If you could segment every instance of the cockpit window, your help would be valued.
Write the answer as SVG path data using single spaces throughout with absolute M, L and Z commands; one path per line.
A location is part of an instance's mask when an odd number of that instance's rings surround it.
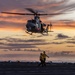
M 32 23 L 36 23 L 36 20 L 32 20 Z

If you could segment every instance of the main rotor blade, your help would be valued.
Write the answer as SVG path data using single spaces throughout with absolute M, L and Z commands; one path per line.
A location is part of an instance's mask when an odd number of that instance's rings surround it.
M 18 13 L 6 12 L 0 12 L 6 14 L 10 14 L 21 15 L 36 15 L 40 16 L 49 15 L 55 15 L 66 14 L 64 13 L 55 13 L 47 14 L 35 13 L 31 14 L 33 13 Z
M 6 12 L 2 12 L 0 13 L 10 14 L 21 15 L 33 15 L 35 14 L 25 13 L 16 13 Z
M 55 15 L 66 14 L 64 13 L 52 13 L 50 14 L 36 14 L 41 16 L 42 15 L 42 16 L 45 15 Z
M 33 8 L 24 8 L 27 10 L 31 12 L 32 13 L 37 14 L 37 11 L 32 9 Z

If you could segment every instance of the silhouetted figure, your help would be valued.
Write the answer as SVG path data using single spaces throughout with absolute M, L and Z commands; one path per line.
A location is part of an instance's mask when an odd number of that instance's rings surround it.
M 43 68 L 44 64 L 44 60 L 43 55 L 44 54 L 40 53 L 40 59 L 39 57 L 40 61 L 40 64 L 37 66 L 42 66 Z
M 50 58 L 49 57 L 48 54 L 47 56 L 44 50 L 42 55 L 44 60 L 43 63 L 45 67 L 46 65 L 46 57 Z

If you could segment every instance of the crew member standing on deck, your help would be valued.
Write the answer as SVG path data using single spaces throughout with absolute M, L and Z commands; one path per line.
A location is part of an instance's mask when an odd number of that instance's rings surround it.
M 37 66 L 42 66 L 43 67 L 44 66 L 44 62 L 43 53 L 40 53 L 40 59 L 39 57 L 40 61 L 40 64 Z
M 46 57 L 48 57 L 49 59 L 49 57 L 46 53 L 44 50 L 42 55 L 44 60 L 43 63 L 45 67 L 46 65 Z

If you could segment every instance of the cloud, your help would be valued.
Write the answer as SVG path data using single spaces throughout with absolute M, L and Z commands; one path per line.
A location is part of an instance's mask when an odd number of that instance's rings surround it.
M 71 44 L 75 44 L 75 36 L 69 39 L 67 39 L 66 43 Z
M 53 57 L 59 57 L 59 56 L 63 57 L 67 56 L 66 57 L 74 56 L 73 57 L 75 56 L 75 52 L 71 51 L 62 51 L 58 52 L 49 52 L 49 55 Z
M 69 45 L 66 47 L 75 47 L 75 46 Z
M 16 58 L 14 57 L 18 58 L 21 57 L 19 58 L 25 57 L 23 58 L 28 57 L 35 57 L 33 56 L 37 57 L 36 56 L 35 54 L 30 54 L 30 52 L 28 56 L 28 54 L 0 54 L 0 57 L 9 58 Z
M 18 24 L 16 23 L 21 24 L 22 24 L 26 23 L 26 19 L 21 18 L 23 19 L 20 18 L 17 18 L 13 17 L 15 18 L 11 18 L 5 19 L 7 18 L 2 18 L 0 19 L 0 23 L 5 22 L 8 24 L 9 23 L 11 23 L 10 26 L 13 22 L 14 23 Z M 15 24 L 13 24 L 13 25 L 14 25 Z
M 56 45 L 60 44 L 64 44 L 64 42 L 52 42 L 49 44 L 58 44 Z
M 3 40 L 1 41 L 5 40 L 10 43 L 14 42 L 15 43 L 17 42 L 24 43 L 30 42 L 35 43 L 33 42 L 38 43 L 44 42 L 43 43 L 46 41 L 42 39 L 28 39 L 30 40 L 16 38 L 6 37 L 4 38 L 0 38 L 0 40 Z
M 67 39 L 70 41 L 75 41 L 75 35 L 73 38 Z
M 70 55 L 68 54 L 72 53 L 72 51 L 63 51 L 59 52 L 56 52 L 55 55 L 63 55 L 61 56 L 66 55 Z
M 67 41 L 67 43 L 74 44 L 75 44 L 75 41 Z
M 4 45 L 4 43 L 0 42 L 0 45 Z
M 71 38 L 69 36 L 61 34 L 59 34 L 55 37 L 58 39 L 62 39 Z
M 29 48 L 37 48 L 37 46 L 50 44 L 44 41 L 46 40 L 38 39 L 28 39 L 30 40 L 23 39 L 13 38 L 7 37 L 5 38 L 0 38 L 0 49 L 17 49 L 21 48 L 19 49 L 24 48 L 22 49 Z
M 0 27 L 6 28 L 4 27 L 9 28 L 19 28 L 17 27 L 22 28 L 25 26 L 23 24 L 17 23 L 12 22 L 11 24 L 11 22 L 1 21 L 0 24 L 1 24 Z
M 2 46 L 0 46 L 0 49 L 6 49 L 11 50 L 9 49 L 13 50 L 11 49 L 22 48 L 38 48 L 34 45 L 28 44 L 5 44 Z
M 44 50 L 38 49 L 36 50 L 35 48 L 27 49 L 15 48 L 17 49 L 13 49 L 3 50 L 6 51 L 21 51 L 32 52 L 42 52 Z
M 75 3 L 70 4 L 69 1 L 70 0 L 62 0 L 60 5 L 60 3 L 59 2 L 57 7 L 56 5 L 54 9 L 54 6 L 49 9 L 51 9 L 55 11 L 56 12 L 66 12 L 73 11 L 75 8 Z
M 22 0 L 22 1 L 18 0 L 16 1 L 16 0 L 14 0 L 12 1 L 12 0 L 8 0 L 7 2 L 6 0 L 0 0 L 0 3 L 1 5 L 0 5 L 1 7 L 0 8 L 4 9 L 6 11 L 5 9 L 7 9 L 8 12 L 8 8 L 9 10 L 15 10 L 16 8 L 17 10 L 21 10 L 22 11 L 22 8 L 25 8 L 26 7 L 26 8 L 29 7 L 34 9 L 36 7 L 36 9 L 40 9 L 40 10 L 46 10 L 47 12 L 51 12 L 52 11 L 53 14 L 53 10 L 54 12 L 66 12 L 70 10 L 72 10 L 75 9 L 75 3 L 74 2 L 69 3 L 70 0 L 42 0 L 41 2 L 40 0 L 35 0 L 35 1 L 34 0 Z M 5 5 L 4 5 L 4 2 L 5 2 Z M 4 9 L 5 6 L 5 9 Z M 11 6 L 9 7 L 9 6 Z M 50 9 L 50 10 L 49 9 Z M 23 11 L 24 11 L 24 10 Z
M 24 13 L 29 12 L 24 9 L 25 8 L 32 8 L 36 10 L 36 9 L 39 10 L 46 11 L 41 13 L 58 13 L 56 12 L 60 13 L 64 13 L 67 12 L 74 11 L 75 7 L 75 2 L 71 1 L 70 3 L 70 0 L 41 0 L 43 1 L 37 0 L 21 0 L 23 1 L 19 0 L 12 0 L 14 1 L 10 0 L 5 1 L 7 0 L 0 0 L 0 11 L 4 11 L 15 12 L 15 13 L 20 12 L 24 12 L 22 13 L 26 12 Z M 29 17 L 33 18 L 31 17 L 33 16 L 27 16 L 23 17 L 25 16 L 20 17 L 22 16 L 18 16 L 12 15 L 14 16 L 5 14 L 4 15 L 0 13 L 0 27 L 4 27 L 7 26 L 8 28 L 10 23 L 10 28 L 13 28 L 11 27 L 15 28 L 16 27 L 17 28 L 18 23 L 19 25 L 18 29 L 19 28 L 24 28 L 23 24 L 24 26 L 25 24 L 23 23 L 26 23 L 27 19 L 31 19 Z M 45 20 L 42 16 L 41 20 L 42 18 L 44 22 L 48 22 L 46 18 L 50 17 L 48 16 L 46 16 Z M 51 14 L 50 18 L 56 16 L 54 15 L 52 16 Z M 75 25 L 71 26 L 73 27 L 74 26 L 75 28 Z M 70 24 L 69 26 L 71 27 Z

